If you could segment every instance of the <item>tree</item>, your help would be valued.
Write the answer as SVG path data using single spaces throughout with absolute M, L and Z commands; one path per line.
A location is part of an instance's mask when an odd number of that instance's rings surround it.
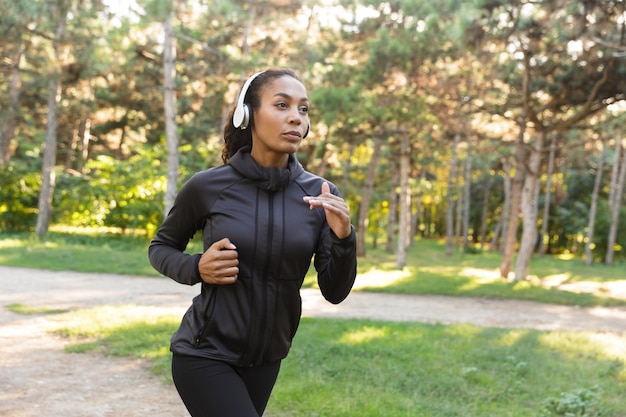
M 621 137 L 616 138 L 616 143 L 617 143 L 614 163 L 614 167 L 619 167 L 619 169 L 613 171 L 617 178 L 612 179 L 611 183 L 616 185 L 615 186 L 614 190 L 612 189 L 609 205 L 611 215 L 611 219 L 605 261 L 606 265 L 612 265 L 613 263 L 615 241 L 619 224 L 619 215 L 624 193 L 624 185 L 626 181 L 626 150 L 623 149 Z
M 451 256 L 454 252 L 453 242 L 454 218 L 455 196 L 454 187 L 454 180 L 456 177 L 456 173 L 458 154 L 458 146 L 461 140 L 461 133 L 457 132 L 454 136 L 452 147 L 452 157 L 449 164 L 449 171 L 447 193 L 446 223 L 446 255 Z
M 52 23 L 56 26 L 51 40 L 52 44 L 52 51 L 50 62 L 52 70 L 49 75 L 48 90 L 48 112 L 42 171 L 42 186 L 39 197 L 37 222 L 35 231 L 38 237 L 42 237 L 48 232 L 54 188 L 57 139 L 57 126 L 62 87 L 61 76 L 62 42 L 65 35 L 68 7 L 66 0 L 56 0 L 49 3 L 49 14 Z
M 552 183 L 552 179 L 554 171 L 554 164 L 556 149 L 556 132 L 551 137 L 551 142 L 549 152 L 547 174 L 542 221 L 541 230 L 539 237 L 539 247 L 538 252 L 542 255 L 544 255 L 546 250 L 546 242 L 545 242 L 548 230 L 550 207 Z M 537 187 L 537 191 L 539 191 L 539 187 Z
M 522 206 L 511 206 L 514 212 L 520 209 L 524 220 L 522 234 L 515 270 L 515 280 L 523 279 L 527 276 L 529 262 L 536 242 L 537 206 L 533 204 L 544 148 L 545 135 L 553 131 L 564 131 L 576 125 L 616 101 L 624 98 L 626 65 L 614 57 L 601 43 L 594 41 L 594 37 L 615 39 L 620 27 L 626 24 L 619 17 L 623 11 L 623 5 L 611 4 L 608 8 L 604 1 L 565 2 L 561 1 L 528 4 L 521 1 L 495 7 L 488 5 L 486 12 L 487 19 L 499 20 L 499 24 L 482 26 L 483 36 L 498 40 L 499 45 L 514 51 L 511 55 L 511 61 L 503 68 L 507 73 L 512 92 L 520 91 L 521 103 L 512 97 L 511 105 L 515 103 L 519 113 L 520 126 L 528 124 L 528 136 L 517 144 L 526 147 L 525 142 L 532 139 L 533 143 L 527 147 L 528 152 L 518 152 L 516 172 L 523 176 L 524 186 L 520 189 Z M 501 267 L 501 275 L 507 276 L 513 253 L 511 246 L 506 246 Z M 507 245 L 514 245 L 515 227 L 509 227 Z M 511 71 L 513 62 L 520 71 Z M 514 186 L 514 198 L 517 190 Z M 570 19 L 573 14 L 577 19 Z
M 163 63 L 163 71 L 164 75 L 163 84 L 164 108 L 167 151 L 167 184 L 165 194 L 164 214 L 166 217 L 174 203 L 175 197 L 178 189 L 179 161 L 178 148 L 179 144 L 177 132 L 177 124 L 176 119 L 177 115 L 176 94 L 176 48 L 175 37 L 172 25 L 173 15 L 173 11 L 169 11 L 165 17 L 164 28 Z
M 585 247 L 585 263 L 588 267 L 593 263 L 592 255 L 592 248 L 595 228 L 597 204 L 598 204 L 598 197 L 602 180 L 604 163 L 606 156 L 606 146 L 603 140 L 601 144 L 602 151 L 596 166 L 596 172 L 589 213 L 589 217 L 587 239 Z
M 399 196 L 400 206 L 400 211 L 399 215 L 400 219 L 398 226 L 398 246 L 396 260 L 396 267 L 401 270 L 406 264 L 407 249 L 409 244 L 410 220 L 410 195 L 409 184 L 410 146 L 408 132 L 400 130 L 400 159 L 399 163 L 400 169 L 400 192 Z

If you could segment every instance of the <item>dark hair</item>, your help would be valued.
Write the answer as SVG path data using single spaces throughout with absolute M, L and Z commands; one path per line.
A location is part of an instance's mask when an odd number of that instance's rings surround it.
M 224 143 L 222 151 L 222 161 L 226 164 L 233 155 L 241 148 L 247 146 L 252 146 L 252 139 L 251 128 L 254 124 L 253 112 L 260 107 L 262 90 L 267 84 L 278 78 L 285 76 L 289 76 L 300 81 L 302 81 L 293 70 L 285 68 L 269 69 L 264 71 L 255 78 L 250 85 L 245 95 L 244 102 L 250 110 L 250 120 L 248 128 L 243 130 L 234 126 L 232 118 L 235 108 L 230 111 L 227 123 L 224 128 Z

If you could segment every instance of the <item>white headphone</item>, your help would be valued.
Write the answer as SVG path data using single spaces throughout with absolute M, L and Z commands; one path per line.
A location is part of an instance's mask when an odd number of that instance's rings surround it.
M 250 85 L 254 79 L 265 71 L 255 73 L 247 79 L 242 88 L 238 98 L 236 107 L 233 114 L 233 124 L 235 128 L 239 128 L 244 130 L 248 127 L 250 119 L 250 110 L 247 104 L 244 103 L 244 101 L 248 88 L 249 90 Z
M 240 92 L 238 97 L 237 104 L 233 113 L 232 121 L 235 128 L 239 128 L 244 131 L 248 126 L 250 121 L 250 109 L 248 105 L 244 102 L 247 92 L 252 82 L 260 75 L 266 71 L 261 71 L 254 74 L 247 79 L 242 88 Z M 307 128 L 303 136 L 303 139 L 307 137 L 310 129 L 310 125 L 307 125 Z

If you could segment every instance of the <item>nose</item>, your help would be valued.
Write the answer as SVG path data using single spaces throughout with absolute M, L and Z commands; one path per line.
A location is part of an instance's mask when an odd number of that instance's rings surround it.
M 302 120 L 303 117 L 300 113 L 298 109 L 296 107 L 296 109 L 290 112 L 289 115 L 289 123 L 294 124 L 300 125 L 303 121 Z

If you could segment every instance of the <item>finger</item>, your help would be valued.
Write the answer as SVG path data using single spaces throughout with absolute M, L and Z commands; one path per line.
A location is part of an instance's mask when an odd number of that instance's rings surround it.
M 214 273 L 215 276 L 220 278 L 237 277 L 237 276 L 239 272 L 239 268 L 237 266 L 233 266 L 231 267 L 221 268 Z
M 327 182 L 323 182 L 321 188 L 321 194 L 323 195 L 327 193 L 330 193 L 330 188 L 328 183 Z
M 217 250 L 225 250 L 223 249 L 232 250 L 236 250 L 236 246 L 230 242 L 229 238 L 224 238 L 212 244 L 211 247 Z

